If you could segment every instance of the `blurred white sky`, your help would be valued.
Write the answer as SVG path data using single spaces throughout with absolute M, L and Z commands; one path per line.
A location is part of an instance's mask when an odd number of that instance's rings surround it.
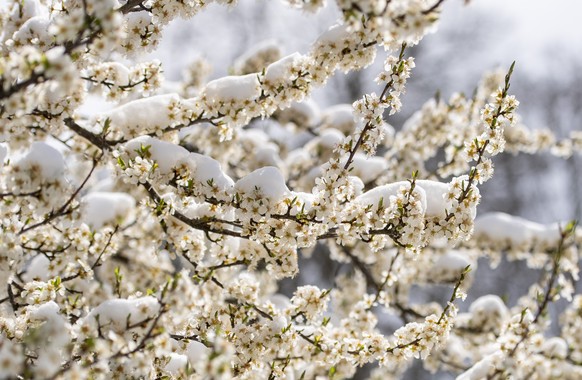
M 445 4 L 441 26 L 443 30 L 454 29 L 462 19 L 473 19 L 476 27 L 484 34 L 489 41 L 486 51 L 480 51 L 479 46 L 475 46 L 475 53 L 483 58 L 484 63 L 492 63 L 501 62 L 507 59 L 517 61 L 520 68 L 526 70 L 531 74 L 541 75 L 552 74 L 551 70 L 560 70 L 553 65 L 568 57 L 582 60 L 582 25 L 580 18 L 582 11 L 582 0 L 554 0 L 550 1 L 536 0 L 472 0 L 468 6 L 459 6 L 462 0 L 447 0 Z

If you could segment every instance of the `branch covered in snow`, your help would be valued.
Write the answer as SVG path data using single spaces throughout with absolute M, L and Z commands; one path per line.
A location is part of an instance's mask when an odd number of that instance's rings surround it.
M 448 370 L 466 378 L 535 377 L 525 360 L 535 360 L 536 376 L 574 378 L 582 373 L 582 347 L 579 341 L 581 297 L 574 294 L 582 237 L 573 224 L 540 225 L 501 213 L 476 216 L 481 196 L 479 187 L 493 176 L 493 157 L 505 151 L 531 153 L 546 150 L 565 157 L 580 151 L 582 139 L 578 132 L 559 142 L 547 131 L 532 132 L 519 123 L 518 102 L 509 90 L 513 69 L 486 74 L 472 97 L 454 93 L 449 100 L 431 99 L 398 129 L 386 121 L 401 109 L 405 88 L 416 64 L 409 49 L 436 29 L 443 1 L 417 0 L 336 1 L 342 19 L 318 37 L 306 51 L 284 55 L 281 47 L 269 42 L 243 54 L 234 64 L 231 75 L 207 81 L 211 68 L 201 57 L 190 64 L 183 81 L 169 92 L 164 88 L 161 62 L 138 62 L 137 54 L 155 49 L 171 20 L 194 17 L 213 1 L 119 0 L 10 0 L 0 6 L 0 378 L 114 378 L 277 379 L 353 378 L 364 364 L 374 363 L 373 378 L 399 378 L 417 357 L 428 370 Z M 490 293 L 462 309 L 460 305 L 476 278 L 477 261 L 484 256 L 495 266 L 504 256 L 545 272 L 514 306 Z M 385 66 L 376 76 L 377 90 L 347 104 L 321 109 L 308 97 L 333 76 L 368 67 L 380 53 Z M 559 299 L 570 301 L 561 318 L 561 335 L 548 337 L 548 305 Z M 327 260 L 331 284 L 304 275 L 316 260 Z M 314 13 L 326 5 L 325 1 L 285 1 L 289 6 Z M 89 96 L 110 102 L 110 109 L 89 114 L 83 110 Z M 415 293 L 445 286 L 448 296 L 439 304 Z M 217 0 L 218 5 L 235 6 L 234 1 Z

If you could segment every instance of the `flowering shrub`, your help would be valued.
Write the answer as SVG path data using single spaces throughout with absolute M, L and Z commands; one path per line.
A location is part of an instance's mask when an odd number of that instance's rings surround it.
M 336 1 L 344 18 L 317 39 L 309 51 L 282 57 L 277 47 L 262 46 L 238 60 L 233 75 L 207 82 L 208 63 L 194 61 L 183 82 L 170 93 L 161 88 L 163 70 L 157 61 L 126 66 L 137 53 L 155 48 L 166 25 L 176 17 L 192 17 L 209 3 L 193 0 L 11 0 L 0 15 L 0 324 L 0 378 L 127 378 L 274 379 L 351 378 L 362 365 L 375 362 L 372 379 L 398 378 L 417 357 L 429 371 L 445 370 L 457 373 L 461 379 L 548 378 L 582 378 L 582 296 L 574 294 L 573 281 L 578 279 L 578 250 L 582 239 L 573 222 L 541 225 L 500 213 L 476 217 L 480 185 L 493 176 L 493 157 L 505 150 L 516 153 L 546 150 L 565 157 L 582 149 L 582 133 L 559 142 L 549 130 L 531 131 L 517 122 L 518 101 L 509 93 L 513 65 L 506 71 L 486 74 L 472 97 L 456 93 L 449 100 L 431 99 L 396 132 L 383 118 L 400 111 L 402 93 L 415 64 L 408 50 L 436 27 L 442 0 Z M 542 270 L 543 276 L 512 306 L 494 294 L 482 297 L 458 311 L 474 276 L 470 269 L 481 256 L 497 264 L 502 254 Z M 385 69 L 377 75 L 378 93 L 365 94 L 352 105 L 333 106 L 321 113 L 306 97 L 338 71 L 348 72 L 370 66 L 380 50 Z M 301 271 L 297 256 L 326 255 L 351 269 L 337 274 L 332 289 L 305 284 L 284 296 L 279 284 Z M 447 303 L 417 303 L 408 296 L 413 286 L 447 284 L 451 293 Z M 89 96 L 101 96 L 116 105 L 109 111 L 88 117 L 77 111 Z M 560 298 L 570 302 L 560 318 L 561 334 L 550 337 L 548 305 Z M 324 1 L 290 1 L 289 5 L 312 13 L 320 9 Z M 403 322 L 396 331 L 386 331 L 379 323 L 389 313 Z

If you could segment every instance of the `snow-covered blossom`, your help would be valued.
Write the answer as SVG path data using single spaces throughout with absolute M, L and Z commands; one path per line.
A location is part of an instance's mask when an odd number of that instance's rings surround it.
M 436 28 L 442 0 L 336 1 L 342 16 L 303 51 L 286 53 L 278 44 L 268 41 L 239 56 L 228 76 L 209 79 L 212 67 L 203 58 L 192 59 L 180 83 L 164 83 L 160 61 L 139 62 L 138 54 L 155 49 L 172 19 L 192 17 L 213 2 L 145 0 L 10 0 L 0 6 L 0 341 L 0 378 L 95 378 L 292 379 L 353 378 L 361 365 L 378 365 L 371 378 L 399 378 L 416 357 L 429 369 L 461 373 L 461 377 L 574 378 L 582 377 L 581 297 L 575 294 L 581 239 L 575 223 L 541 225 L 499 213 L 477 215 L 481 185 L 493 176 L 493 158 L 505 150 L 515 154 L 546 151 L 563 158 L 582 151 L 582 133 L 557 138 L 549 129 L 531 130 L 522 124 L 509 85 L 512 72 L 486 74 L 471 98 L 459 94 L 431 99 L 401 126 L 392 127 L 385 119 L 401 109 L 405 87 L 415 65 L 411 47 Z M 514 305 L 496 295 L 484 295 L 465 308 L 458 306 L 477 277 L 469 272 L 485 256 L 495 266 L 503 257 L 521 261 L 545 274 Z M 378 88 L 351 103 L 320 109 L 309 96 L 340 71 L 346 73 L 372 65 L 380 47 L 384 47 L 384 65 L 376 80 Z M 549 328 L 548 305 L 559 299 L 569 304 L 560 319 L 562 332 L 556 337 Z M 445 303 L 424 301 L 418 292 L 438 284 L 451 295 Z M 313 13 L 326 5 L 325 1 L 288 0 L 289 6 Z M 111 105 L 105 111 L 85 112 L 96 97 Z M 235 6 L 236 1 L 216 0 L 219 5 Z M 328 273 L 320 280 L 314 267 Z

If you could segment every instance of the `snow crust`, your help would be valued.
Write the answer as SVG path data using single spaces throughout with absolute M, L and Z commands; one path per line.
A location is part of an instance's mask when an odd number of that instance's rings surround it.
M 159 311 L 160 305 L 155 297 L 144 297 L 133 299 L 113 299 L 105 301 L 95 308 L 85 317 L 84 322 L 97 327 L 97 318 L 101 326 L 105 326 L 118 333 L 122 333 L 126 331 L 127 324 L 134 324 L 156 315 Z
M 303 208 L 303 211 L 306 213 L 313 209 L 313 205 L 317 199 L 316 195 L 312 193 L 302 192 L 291 192 L 293 193 L 289 196 L 292 198 L 297 198 L 297 201 L 301 203 Z
M 296 162 L 302 162 L 310 160 L 310 156 L 309 152 L 306 151 L 306 149 L 297 149 L 290 151 L 285 158 L 284 161 L 287 167 L 292 167 L 292 165 Z
M 192 173 L 192 177 L 201 182 L 206 183 L 211 180 L 219 188 L 223 190 L 230 188 L 234 185 L 234 181 L 227 175 L 223 172 L 219 162 L 210 157 L 195 153 L 188 153 L 185 157 L 180 160 L 179 164 L 186 164 Z
M 453 282 L 458 280 L 459 276 L 467 266 L 473 264 L 471 260 L 460 252 L 452 251 L 441 256 L 433 263 L 429 281 L 434 282 Z
M 31 281 L 35 280 L 44 281 L 48 280 L 50 277 L 48 273 L 50 261 L 45 255 L 39 254 L 32 259 L 29 263 L 25 273 L 23 274 L 23 278 L 27 281 Z
M 487 315 L 488 316 L 494 315 L 502 317 L 508 315 L 508 310 L 505 304 L 501 298 L 497 295 L 489 294 L 491 295 L 486 295 L 479 298 L 474 301 L 469 308 L 469 313 L 482 316 L 482 318 L 487 319 Z
M 268 166 L 254 171 L 237 181 L 234 189 L 247 193 L 251 193 L 258 189 L 262 192 L 264 196 L 271 198 L 271 200 L 279 200 L 291 194 L 286 184 L 285 179 L 279 169 L 275 167 Z
M 343 141 L 345 137 L 343 133 L 339 130 L 329 128 L 331 129 L 326 129 L 322 131 L 317 141 L 322 145 L 328 148 L 333 148 Z
M 506 240 L 517 245 L 524 244 L 528 244 L 532 241 L 544 242 L 548 244 L 554 244 L 559 240 L 560 236 L 559 226 L 555 224 L 549 225 L 544 225 L 529 221 L 519 217 L 513 216 L 504 213 L 497 212 L 486 214 L 478 218 L 475 222 L 475 227 L 474 232 L 475 236 L 489 237 L 498 240 Z
M 186 354 L 189 362 L 193 367 L 197 363 L 205 359 L 208 354 L 210 353 L 210 349 L 200 342 L 196 341 L 192 341 L 187 345 Z
M 34 16 L 26 21 L 20 28 L 13 36 L 13 40 L 27 40 L 31 36 L 39 36 L 43 37 L 48 36 L 48 29 L 50 24 L 50 20 L 43 16 Z
M 115 82 L 119 84 L 124 84 L 129 83 L 130 75 L 130 70 L 124 65 L 118 62 L 107 62 L 107 68 L 114 74 L 115 78 Z M 171 95 L 170 93 L 166 95 Z M 177 97 L 177 95 L 174 96 Z
M 289 297 L 286 296 L 280 293 L 276 293 L 274 294 L 273 294 L 268 297 L 268 301 L 272 303 L 276 308 L 280 310 L 284 310 L 292 306 Z
M 238 140 L 242 143 L 245 144 L 259 146 L 263 146 L 269 144 L 274 144 L 270 140 L 269 135 L 264 131 L 260 129 L 252 128 L 254 129 L 243 130 L 240 132 Z
M 332 26 L 318 37 L 317 41 L 321 43 L 337 43 L 342 41 L 349 36 L 348 25 L 346 24 L 337 24 Z
M 410 182 L 406 181 L 397 182 L 380 186 L 366 192 L 356 198 L 356 202 L 367 205 L 377 206 L 382 199 L 383 204 L 387 206 L 389 204 L 391 196 L 397 196 L 402 187 L 409 189 L 410 187 Z M 421 206 L 423 211 L 427 209 L 427 201 L 426 194 L 422 187 L 417 186 L 415 190 L 419 191 Z
M 209 99 L 218 101 L 223 100 L 236 100 L 255 99 L 260 96 L 260 84 L 256 73 L 240 76 L 228 76 L 214 80 L 208 83 L 203 91 L 203 92 Z
M 39 305 L 34 305 L 27 307 L 27 320 L 31 322 L 44 322 L 37 325 L 37 333 L 39 337 L 50 336 L 50 341 L 48 343 L 58 352 L 71 342 L 69 334 L 63 333 L 68 330 L 67 322 L 63 316 L 59 314 L 59 306 L 53 300 Z M 53 374 L 61 368 L 59 358 L 55 360 L 55 356 L 50 351 L 40 350 L 35 361 L 36 368 L 43 368 L 47 374 Z
M 43 142 L 34 142 L 31 147 L 29 152 L 21 159 L 16 163 L 19 165 L 25 167 L 29 167 L 36 165 L 41 168 L 41 173 L 40 173 L 45 180 L 55 180 L 60 178 L 64 175 L 65 163 L 63 158 L 60 152 L 48 144 Z
M 425 213 L 426 216 L 444 217 L 447 205 L 446 203 L 445 196 L 447 194 L 449 185 L 441 182 L 428 180 L 417 180 L 415 184 L 423 189 L 426 195 L 427 205 Z
M 192 202 L 183 208 L 181 212 L 186 216 L 193 219 L 200 218 L 211 218 L 216 216 L 216 211 L 211 204 L 207 203 L 200 203 Z M 234 220 L 235 216 L 235 210 L 229 210 L 222 213 L 222 219 L 227 220 Z M 195 230 L 188 233 L 193 234 L 201 234 L 202 237 L 205 234 L 201 231 Z
M 83 197 L 82 201 L 83 205 L 82 217 L 83 221 L 93 228 L 98 229 L 107 223 L 116 224 L 122 221 L 128 222 L 132 219 L 132 215 L 136 204 L 135 199 L 127 193 L 105 192 L 92 192 Z
M 102 97 L 95 94 L 87 94 L 82 104 L 77 108 L 76 113 L 80 116 L 85 117 L 93 121 L 101 115 L 104 115 L 101 117 L 106 117 L 107 113 L 115 109 L 112 104 Z M 89 130 L 94 131 L 93 127 L 94 123 L 90 123 L 90 125 L 86 124 L 83 126 Z M 96 133 L 101 132 L 99 131 L 95 131 Z
M 25 1 L 19 2 L 19 7 L 14 7 L 13 11 L 13 15 L 14 19 L 18 19 L 19 18 L 24 19 L 28 19 L 37 16 L 46 16 L 46 8 L 40 4 L 40 0 L 29 0 Z M 19 15 L 20 13 L 20 17 L 14 17 Z
M 149 151 L 151 155 L 150 159 L 154 160 L 158 165 L 158 170 L 163 174 L 168 174 L 177 163 L 187 157 L 189 153 L 186 149 L 178 145 L 147 136 L 141 136 L 127 142 L 125 145 L 125 149 L 134 157 L 138 154 L 135 152 L 139 150 L 143 147 L 150 146 Z
M 279 167 L 282 166 L 282 161 L 279 155 L 279 149 L 277 145 L 270 143 L 267 146 L 256 149 L 255 156 L 256 160 L 262 165 L 275 166 Z
M 548 356 L 563 359 L 567 357 L 569 349 L 568 348 L 568 344 L 563 338 L 559 337 L 551 337 L 544 342 L 541 350 Z
M 353 169 L 352 173 L 360 178 L 365 184 L 374 180 L 387 170 L 388 165 L 385 159 L 377 156 L 369 157 L 361 153 L 356 153 L 352 165 Z
M 222 190 L 228 190 L 232 188 L 234 183 L 230 176 L 224 173 L 219 162 L 210 157 L 195 153 L 191 153 L 184 148 L 178 145 L 147 136 L 141 136 L 127 142 L 124 147 L 127 153 L 132 157 L 136 157 L 138 151 L 144 147 L 148 147 L 149 159 L 157 163 L 159 173 L 163 175 L 170 174 L 173 168 L 184 165 L 190 170 L 192 178 L 201 183 L 206 184 L 212 181 L 215 186 Z
M 365 185 L 361 178 L 351 175 L 347 177 L 347 179 L 351 186 L 354 190 L 354 194 L 356 197 L 362 194 L 365 187 Z
M 43 304 L 37 306 L 33 306 L 28 309 L 30 317 L 34 320 L 34 319 L 39 320 L 52 320 L 61 318 L 58 313 L 59 311 L 59 307 L 54 301 L 50 301 Z
M 420 200 L 425 217 L 444 217 L 447 206 L 445 196 L 448 191 L 448 184 L 429 180 L 417 180 L 415 188 L 420 194 Z M 356 198 L 357 201 L 369 205 L 377 205 L 382 198 L 383 202 L 386 206 L 391 196 L 396 196 L 402 186 L 408 189 L 410 188 L 410 182 L 406 181 L 402 181 L 380 186 L 366 192 Z M 369 170 L 380 170 L 379 164 L 378 167 L 370 166 Z M 367 161 L 361 164 L 364 168 Z
M 265 80 L 272 83 L 286 80 L 289 76 L 290 70 L 303 56 L 297 52 L 282 58 L 278 61 L 274 62 L 268 66 L 265 72 Z
M 119 107 L 113 109 L 100 115 L 100 120 L 110 119 L 112 127 L 121 130 L 133 129 L 138 130 L 154 130 L 172 124 L 173 120 L 169 120 L 168 113 L 160 110 L 167 110 L 170 103 L 180 101 L 178 94 L 163 94 L 131 101 Z
M 498 357 L 502 355 L 501 352 L 498 351 L 494 353 L 486 356 L 482 359 L 476 363 L 468 370 L 463 373 L 456 378 L 458 380 L 478 380 L 485 379 L 489 371 Z
M 239 140 L 243 146 L 253 147 L 250 149 L 254 154 L 255 159 L 259 166 L 272 166 L 279 167 L 283 166 L 279 153 L 279 146 L 270 140 L 268 135 L 264 131 L 257 129 L 248 130 L 242 131 L 239 136 Z M 290 136 L 286 137 L 290 139 Z M 282 139 L 284 141 L 283 136 Z
M 352 132 L 354 127 L 355 123 L 353 112 L 353 107 L 349 104 L 341 104 L 330 107 L 323 111 L 322 117 L 323 125 L 327 128 L 334 128 L 339 130 L 346 134 Z
M 169 361 L 164 368 L 164 369 L 172 374 L 172 375 L 177 376 L 180 371 L 185 369 L 188 362 L 188 357 L 185 355 L 174 353 L 173 352 L 169 354 Z
M 289 107 L 289 114 L 293 116 L 294 121 L 297 123 L 306 125 L 311 126 L 316 125 L 320 118 L 320 113 L 318 105 L 311 99 L 306 99 L 301 102 L 293 102 Z M 284 110 L 279 112 L 285 112 Z
M 446 347 L 447 353 L 450 357 L 454 357 L 458 358 L 462 362 L 466 360 L 466 359 L 470 359 L 472 355 L 470 353 L 466 348 L 466 344 L 464 340 L 458 336 L 451 334 L 447 339 Z

